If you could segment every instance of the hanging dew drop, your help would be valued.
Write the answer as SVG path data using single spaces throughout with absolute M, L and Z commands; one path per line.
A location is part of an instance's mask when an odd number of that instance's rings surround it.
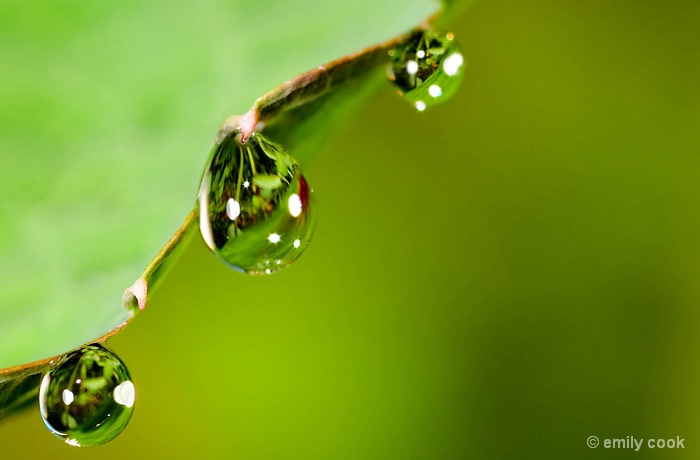
M 258 133 L 253 133 L 246 143 L 241 143 L 239 131 L 233 131 L 225 136 L 214 148 L 201 182 L 196 209 L 199 215 L 200 231 L 205 242 L 216 255 L 234 269 L 253 274 L 270 274 L 288 265 L 299 257 L 310 241 L 315 223 L 315 215 L 309 187 L 299 168 L 298 163 L 278 145 Z
M 419 111 L 424 111 L 428 108 L 447 100 L 458 90 L 462 79 L 462 71 L 464 64 L 464 57 L 452 33 L 446 33 L 433 29 L 415 32 L 399 46 L 389 51 L 390 62 L 387 69 L 388 78 L 398 89 L 399 94 L 409 101 Z
M 113 439 L 122 432 L 131 419 L 135 398 L 135 389 L 127 369 L 119 358 L 100 344 L 93 344 L 70 353 L 63 358 L 56 367 L 44 375 L 40 387 L 39 398 L 40 412 L 45 424 L 50 431 L 71 446 L 94 446 L 103 444 Z

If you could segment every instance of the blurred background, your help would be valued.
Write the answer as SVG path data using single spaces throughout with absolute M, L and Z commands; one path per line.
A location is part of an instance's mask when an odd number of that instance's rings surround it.
M 103 448 L 77 449 L 64 445 L 47 431 L 33 408 L 0 424 L 1 458 L 197 458 L 284 459 L 697 458 L 700 454 L 700 312 L 700 214 L 697 207 L 700 178 L 700 9 L 698 2 L 506 0 L 485 0 L 471 4 L 451 23 L 468 62 L 462 88 L 450 102 L 419 114 L 387 86 L 332 133 L 329 143 L 303 166 L 318 199 L 318 224 L 312 245 L 293 266 L 271 277 L 248 277 L 227 269 L 197 237 L 141 315 L 109 344 L 128 366 L 137 385 L 137 403 L 133 419 L 123 434 Z M 188 141 L 204 154 L 221 119 L 242 108 L 226 106 L 216 95 L 177 77 L 139 96 L 145 148 L 165 149 L 188 136 L 180 128 L 193 111 L 207 110 Z M 590 449 L 587 437 L 685 439 L 685 449 Z M 158 10 L 152 7 L 133 27 L 147 27 L 158 22 Z M 200 65 L 196 53 L 183 51 L 184 67 Z M 188 183 L 194 197 L 199 170 Z M 214 24 L 211 39 L 226 28 Z

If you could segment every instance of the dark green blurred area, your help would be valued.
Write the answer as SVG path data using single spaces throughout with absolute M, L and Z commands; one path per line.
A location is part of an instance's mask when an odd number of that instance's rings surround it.
M 131 424 L 121 436 L 100 450 L 65 447 L 44 428 L 37 409 L 0 424 L 0 457 L 200 458 L 281 459 L 695 458 L 700 456 L 699 337 L 700 216 L 697 210 L 700 158 L 700 6 L 695 2 L 480 1 L 464 11 L 453 28 L 469 62 L 463 86 L 453 101 L 426 113 L 415 113 L 387 87 L 337 131 L 322 152 L 304 166 L 319 206 L 317 233 L 307 252 L 290 268 L 272 277 L 247 277 L 227 269 L 197 239 L 142 314 L 109 344 L 127 364 L 137 387 L 137 404 Z M 685 450 L 588 448 L 585 441 L 592 434 L 601 438 L 685 438 Z M 168 117 L 158 107 L 168 99 L 155 98 L 152 116 Z

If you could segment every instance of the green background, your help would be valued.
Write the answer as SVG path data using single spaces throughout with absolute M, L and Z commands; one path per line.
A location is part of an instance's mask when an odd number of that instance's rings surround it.
M 319 207 L 317 231 L 306 253 L 292 267 L 270 277 L 248 277 L 226 269 L 197 238 L 142 314 L 109 344 L 130 368 L 138 391 L 134 419 L 121 436 L 98 450 L 69 448 L 48 433 L 35 409 L 0 423 L 1 458 L 214 458 L 264 459 L 641 458 L 693 458 L 700 456 L 699 337 L 700 216 L 697 209 L 700 170 L 700 7 L 697 2 L 591 1 L 483 1 L 467 8 L 452 26 L 469 62 L 462 89 L 449 104 L 417 114 L 387 86 L 345 124 L 336 127 L 326 148 L 304 165 Z M 197 109 L 217 103 L 190 132 L 204 157 L 219 120 L 240 107 L 229 108 L 206 90 L 184 79 L 191 94 L 171 94 L 166 85 L 136 112 L 145 130 L 142 147 L 165 146 L 184 136 L 171 116 L 188 103 Z M 590 435 L 606 438 L 685 438 L 685 450 L 617 450 L 586 447 Z M 198 68 L 197 53 L 171 53 L 164 60 L 188 59 L 186 68 Z M 286 33 L 314 34 L 290 21 Z M 154 11 L 134 27 L 147 27 L 160 16 Z M 190 185 L 193 202 L 199 170 Z M 237 14 L 255 16 L 253 6 Z

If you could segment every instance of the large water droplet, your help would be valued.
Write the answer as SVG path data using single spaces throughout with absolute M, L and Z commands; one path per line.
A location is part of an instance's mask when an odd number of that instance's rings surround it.
M 399 46 L 389 51 L 390 61 L 387 70 L 388 78 L 399 88 L 399 93 L 412 103 L 418 111 L 422 111 L 431 106 L 447 100 L 457 91 L 461 82 L 464 57 L 452 33 L 446 33 L 433 29 L 416 32 Z
M 119 358 L 100 344 L 93 344 L 67 354 L 58 365 L 44 376 L 40 387 L 39 400 L 41 415 L 47 427 L 57 436 L 72 446 L 93 446 L 103 444 L 113 439 L 123 431 L 132 416 L 135 397 L 135 390 L 127 369 Z
M 245 144 L 241 143 L 239 132 L 235 131 L 226 136 L 214 149 L 203 176 L 199 192 L 197 208 L 201 233 L 205 242 L 219 258 L 235 269 L 254 274 L 271 273 L 285 267 L 299 257 L 310 241 L 314 229 L 315 217 L 310 190 L 297 162 L 278 145 L 255 132 Z

